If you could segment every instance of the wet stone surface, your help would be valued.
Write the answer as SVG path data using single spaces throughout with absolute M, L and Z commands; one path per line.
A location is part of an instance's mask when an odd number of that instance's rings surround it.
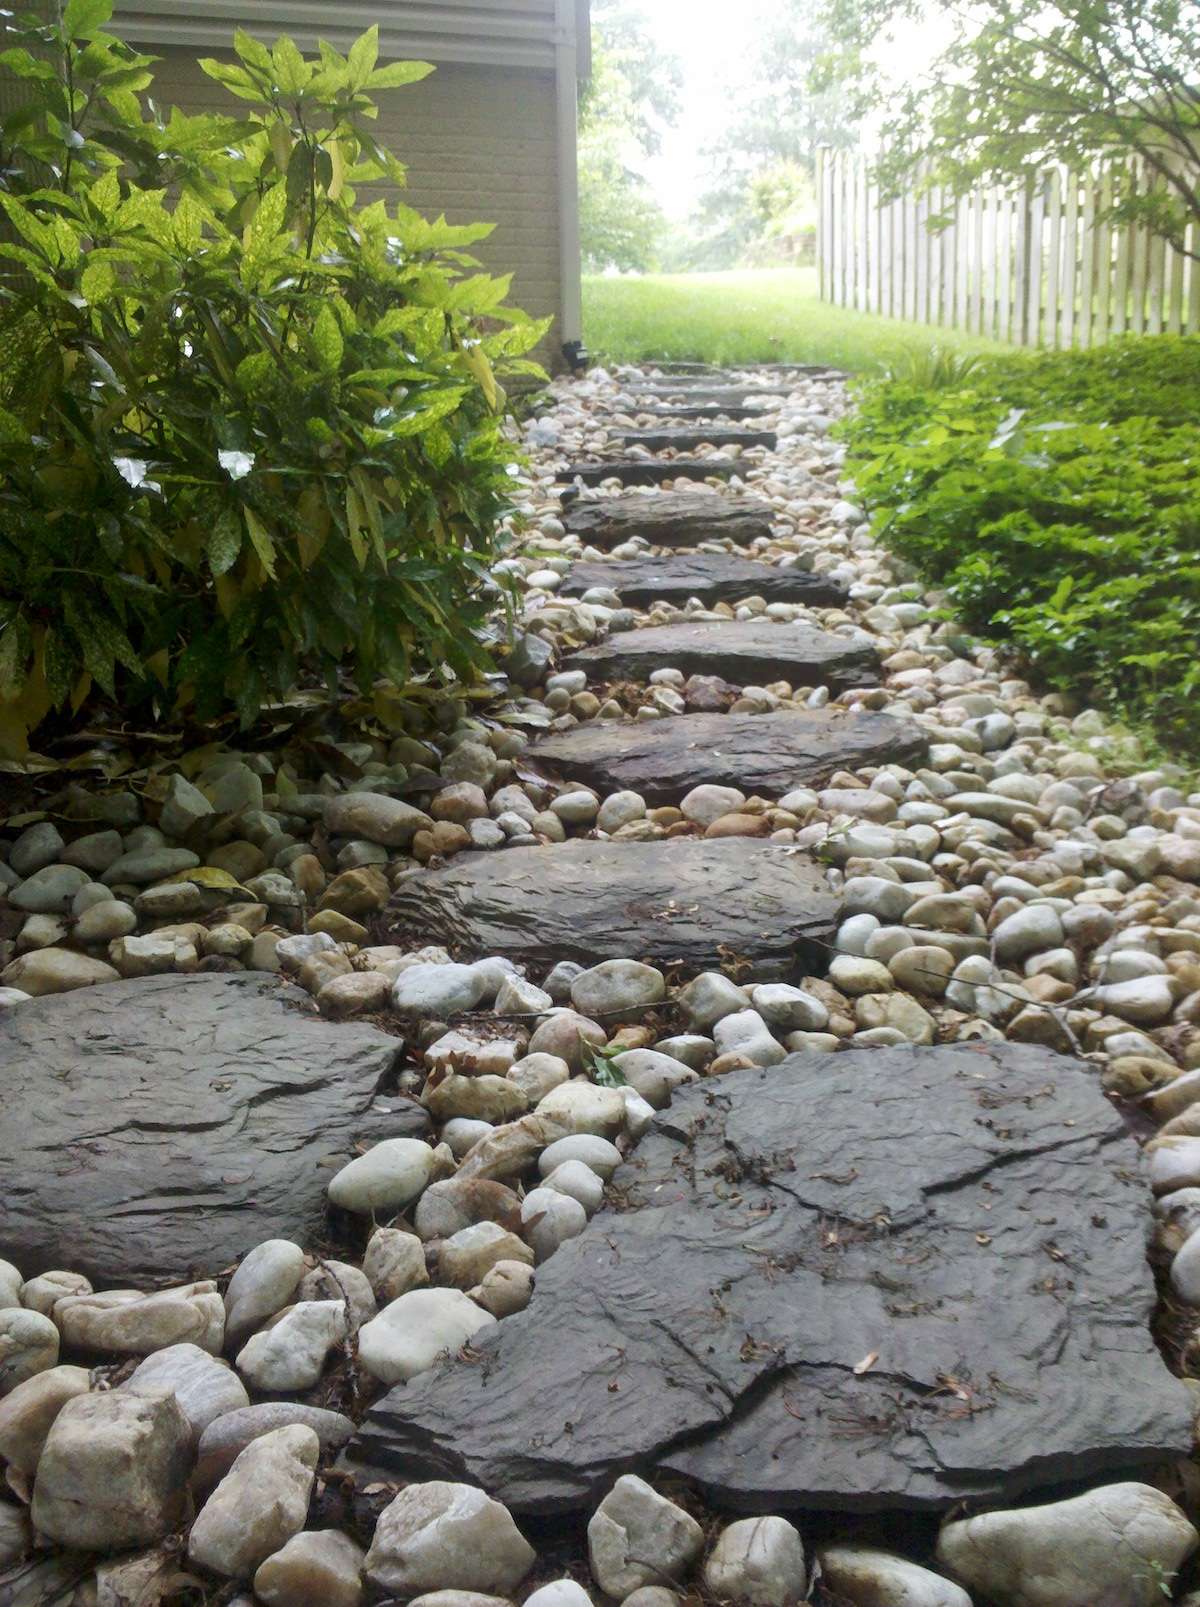
M 714 784 L 780 797 L 797 787 L 823 783 L 836 769 L 889 763 L 916 764 L 927 752 L 928 738 L 913 722 L 882 715 L 852 714 L 838 708 L 758 715 L 698 714 L 645 723 L 594 722 L 539 739 L 528 751 L 533 762 L 557 775 L 607 792 L 631 788 L 653 806 L 674 804 L 695 785 Z
M 647 679 L 653 671 L 667 665 L 687 675 L 717 675 L 736 684 L 764 684 L 783 679 L 796 686 L 824 684 L 833 690 L 874 685 L 878 678 L 878 656 L 868 639 L 836 636 L 798 621 L 784 625 L 767 622 L 702 621 L 647 628 L 626 632 L 567 656 L 564 669 L 584 669 L 592 680 Z
M 270 976 L 246 975 L 170 975 L 119 982 L 39 999 L 0 1015 L 0 1063 L 6 1070 L 0 1111 L 0 1258 L 35 1267 L 69 1267 L 101 1286 L 159 1279 L 177 1282 L 193 1270 L 225 1266 L 266 1237 L 313 1239 L 323 1233 L 330 1158 L 341 1161 L 359 1139 L 424 1135 L 430 1124 L 421 1106 L 400 1097 L 376 1098 L 397 1059 L 401 1041 L 365 1024 L 330 1024 L 315 1014 L 307 994 Z
M 754 498 L 727 500 L 710 492 L 673 492 L 652 497 L 639 495 L 582 502 L 571 508 L 564 521 L 567 531 L 603 551 L 639 535 L 654 545 L 691 548 L 703 542 L 728 540 L 740 545 L 771 538 L 773 513 L 770 504 Z
M 540 1271 L 531 1306 L 476 1342 L 477 1365 L 434 1371 L 375 1405 L 355 1444 L 361 1462 L 408 1477 L 465 1476 L 522 1513 L 562 1512 L 590 1505 L 619 1471 L 682 1475 L 728 1509 L 945 1507 L 962 1498 L 1010 1498 L 1032 1486 L 1132 1469 L 1191 1445 L 1189 1393 L 1166 1370 L 1147 1327 L 1155 1291 L 1145 1256 L 1146 1195 L 1135 1148 L 1088 1066 L 1032 1046 L 994 1045 L 796 1055 L 769 1070 L 741 1071 L 682 1090 L 611 1183 L 623 1210 L 603 1210 Z
M 684 839 L 663 843 L 604 842 L 577 839 L 545 848 L 514 848 L 487 860 L 458 860 L 443 869 L 401 883 L 384 914 L 389 940 L 443 943 L 468 959 L 492 954 L 522 961 L 535 973 L 565 959 L 591 966 L 604 959 L 631 957 L 698 970 L 718 969 L 726 952 L 754 961 L 757 975 L 781 977 L 824 970 L 826 949 L 836 925 L 840 901 L 828 889 L 821 866 L 778 845 L 745 839 L 704 840 Z
M 591 588 L 614 589 L 627 606 L 644 606 L 662 600 L 681 605 L 694 597 L 709 605 L 719 601 L 734 602 L 756 595 L 769 602 L 787 602 L 832 607 L 844 605 L 847 590 L 836 581 L 795 568 L 781 568 L 726 554 L 680 553 L 667 556 L 611 562 L 580 563 L 573 566 L 559 589 L 561 596 L 581 596 Z

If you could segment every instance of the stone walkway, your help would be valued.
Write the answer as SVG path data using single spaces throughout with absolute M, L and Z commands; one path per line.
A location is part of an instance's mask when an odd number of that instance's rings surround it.
M 670 1607 L 670 1592 L 785 1607 L 813 1589 L 864 1607 L 1152 1607 L 1198 1545 L 1177 1464 L 1192 1448 L 1190 1396 L 1154 1348 L 1151 1228 L 1172 1361 L 1190 1360 L 1200 1275 L 1200 795 L 1164 770 L 1118 777 L 1101 719 L 1031 690 L 988 648 L 972 648 L 866 531 L 829 430 L 847 403 L 838 375 L 781 370 L 561 382 L 527 435 L 534 462 L 509 570 L 525 594 L 509 694 L 471 708 L 449 701 L 409 735 L 346 743 L 329 771 L 307 750 L 228 755 L 151 793 L 70 791 L 0 842 L 0 1068 L 0 1461 L 0 1603 L 171 1601 L 182 1555 L 197 1579 L 283 1607 L 468 1591 L 555 1607 L 615 1600 Z M 513 1518 L 587 1515 L 587 1560 L 561 1541 L 540 1558 Z M 871 1513 L 909 1514 L 908 1545 L 880 1550 Z M 937 1537 L 916 1515 L 954 1513 Z

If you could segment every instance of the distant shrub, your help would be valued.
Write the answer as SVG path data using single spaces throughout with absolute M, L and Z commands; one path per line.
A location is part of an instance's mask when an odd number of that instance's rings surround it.
M 206 718 L 234 707 L 244 722 L 310 670 L 333 682 L 343 666 L 362 684 L 429 666 L 469 677 L 486 662 L 476 634 L 490 605 L 487 575 L 511 484 L 499 373 L 541 373 L 522 358 L 546 329 L 504 305 L 509 280 L 482 274 L 465 250 L 488 226 L 454 228 L 356 193 L 370 181 L 403 182 L 404 169 L 373 137 L 374 91 L 413 83 L 433 70 L 420 62 L 378 67 L 375 29 L 342 56 L 324 44 L 310 61 L 285 37 L 271 49 L 238 32 L 236 65 L 205 60 L 202 68 L 244 105 L 241 117 L 161 112 L 139 97 L 152 88 L 152 62 L 104 31 L 112 0 L 68 0 L 61 26 L 30 24 L 0 62 L 23 80 L 28 101 L 0 122 L 0 253 L 10 265 L 0 291 L 0 744 L 16 750 L 50 711 L 81 704 L 92 690 Z

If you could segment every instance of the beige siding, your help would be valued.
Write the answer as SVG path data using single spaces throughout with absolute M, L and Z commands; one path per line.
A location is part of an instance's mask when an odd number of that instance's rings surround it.
M 445 214 L 450 223 L 495 222 L 494 234 L 473 249 L 490 271 L 514 273 L 512 299 L 535 317 L 558 316 L 560 305 L 555 84 L 551 73 L 447 63 L 421 83 L 380 94 L 379 136 L 409 168 L 405 202 L 428 215 Z M 155 92 L 162 105 L 176 104 L 189 111 L 234 109 L 237 104 L 198 68 L 192 51 L 159 47 Z M 548 348 L 556 351 L 560 338 L 552 330 Z

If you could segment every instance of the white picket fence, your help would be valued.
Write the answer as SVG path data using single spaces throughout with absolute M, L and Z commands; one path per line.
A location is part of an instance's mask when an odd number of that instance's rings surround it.
M 1200 332 L 1200 264 L 1138 226 L 1113 226 L 1101 220 L 1119 186 L 1152 182 L 1136 162 L 1075 173 L 1052 165 L 1028 191 L 1014 193 L 985 188 L 957 199 L 940 189 L 883 203 L 863 155 L 821 150 L 817 178 L 819 205 L 818 258 L 822 299 L 837 305 L 1030 346 L 1064 347 L 1096 345 L 1120 333 Z M 1200 250 L 1200 229 L 1193 223 L 1186 244 L 1189 251 Z M 928 220 L 949 215 L 948 226 L 931 230 Z

